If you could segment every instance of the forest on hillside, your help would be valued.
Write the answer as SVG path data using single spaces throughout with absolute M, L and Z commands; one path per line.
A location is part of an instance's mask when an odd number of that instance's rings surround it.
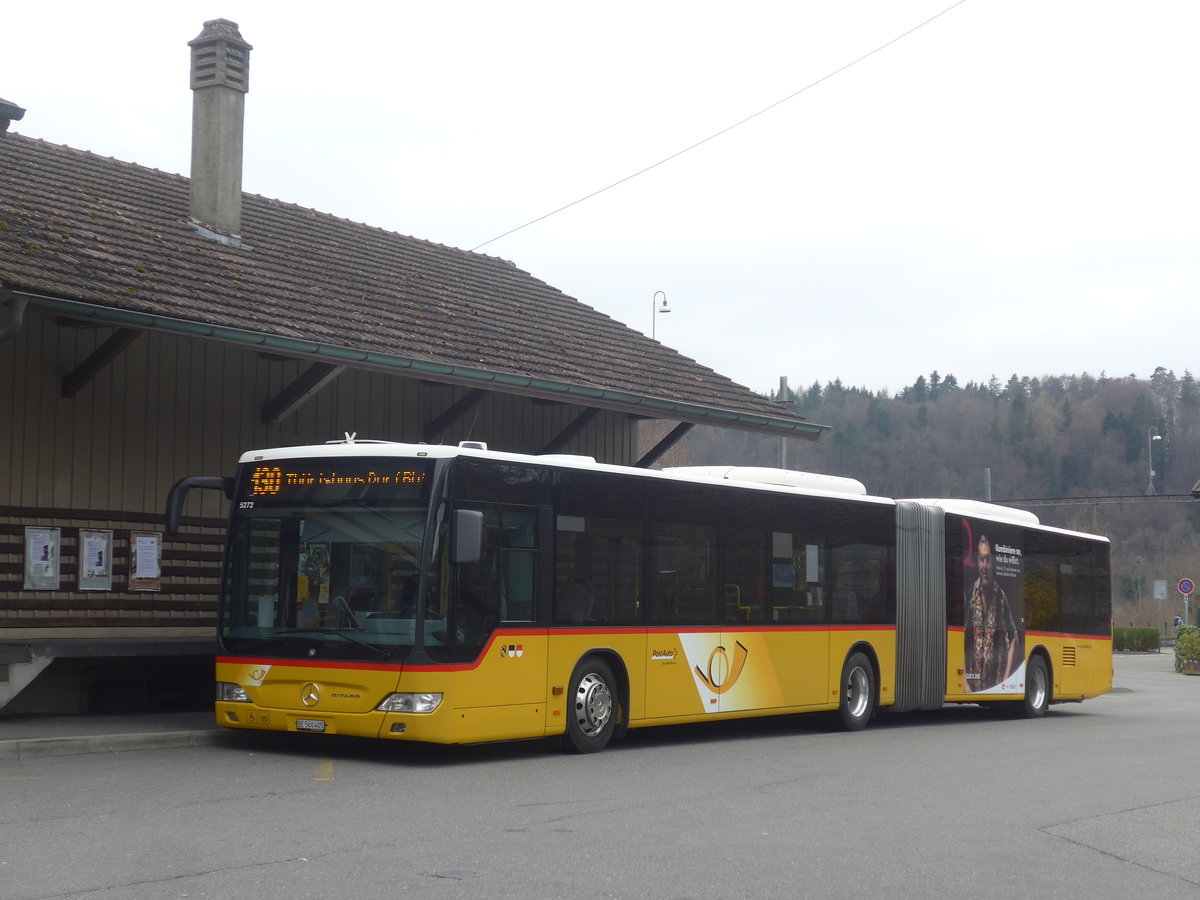
M 1189 371 L 1182 375 L 1160 368 L 1149 378 L 1080 375 L 1012 378 L 960 385 L 952 374 L 921 376 L 895 395 L 847 386 L 836 380 L 792 392 L 784 383 L 770 398 L 832 431 L 816 442 L 780 439 L 730 430 L 697 427 L 661 461 L 661 465 L 739 465 L 772 466 L 852 477 L 864 483 L 871 494 L 899 498 L 970 498 L 995 502 L 1030 509 L 1046 524 L 1107 535 L 1111 540 L 1116 624 L 1155 625 L 1185 611 L 1176 586 L 1180 578 L 1200 576 L 1200 504 L 1190 493 L 1200 479 L 1200 386 Z M 649 448 L 668 428 L 648 426 L 642 440 Z M 1168 581 L 1167 601 L 1159 602 L 1152 597 L 1155 580 Z M 1192 619 L 1195 623 L 1200 599 L 1193 595 Z

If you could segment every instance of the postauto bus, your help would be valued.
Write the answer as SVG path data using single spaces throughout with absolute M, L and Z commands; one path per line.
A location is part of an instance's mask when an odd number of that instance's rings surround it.
M 1109 546 L 1105 538 L 1044 526 L 1029 512 L 964 500 L 892 500 L 868 495 L 859 481 L 765 468 L 719 467 L 654 470 L 599 464 L 590 458 L 490 452 L 481 444 L 452 447 L 348 439 L 336 443 L 246 452 L 232 478 L 188 477 L 173 488 L 167 504 L 168 531 L 175 531 L 188 489 L 221 487 L 232 501 L 218 612 L 216 717 L 220 726 L 451 744 L 560 736 L 570 751 L 595 752 L 631 728 L 732 718 L 828 711 L 847 730 L 861 730 L 878 710 L 934 709 L 948 702 L 999 704 L 1023 716 L 1040 717 L 1053 702 L 1078 701 L 1110 691 L 1112 678 Z

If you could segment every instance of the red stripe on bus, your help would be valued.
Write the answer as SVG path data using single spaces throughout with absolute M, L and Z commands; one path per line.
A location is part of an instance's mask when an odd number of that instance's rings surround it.
M 1026 637 L 1032 636 L 1042 638 L 1061 638 L 1085 641 L 1103 641 L 1107 642 L 1112 640 L 1111 635 L 1107 634 L 1095 635 L 1060 632 L 1026 631 Z

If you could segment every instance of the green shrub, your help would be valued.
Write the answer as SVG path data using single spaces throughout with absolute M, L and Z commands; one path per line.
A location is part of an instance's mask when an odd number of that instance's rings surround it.
M 1175 660 L 1175 671 L 1181 673 L 1184 659 L 1200 659 L 1200 627 L 1189 625 L 1182 625 L 1176 629 Z
M 1113 633 L 1113 651 L 1136 652 L 1155 651 L 1159 649 L 1161 644 L 1158 629 L 1151 627 L 1115 627 Z

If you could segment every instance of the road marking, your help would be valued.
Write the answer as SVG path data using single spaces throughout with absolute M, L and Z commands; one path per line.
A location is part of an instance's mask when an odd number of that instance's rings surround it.
M 318 782 L 332 781 L 334 779 L 332 758 L 326 757 L 319 758 L 316 768 L 315 779 Z

